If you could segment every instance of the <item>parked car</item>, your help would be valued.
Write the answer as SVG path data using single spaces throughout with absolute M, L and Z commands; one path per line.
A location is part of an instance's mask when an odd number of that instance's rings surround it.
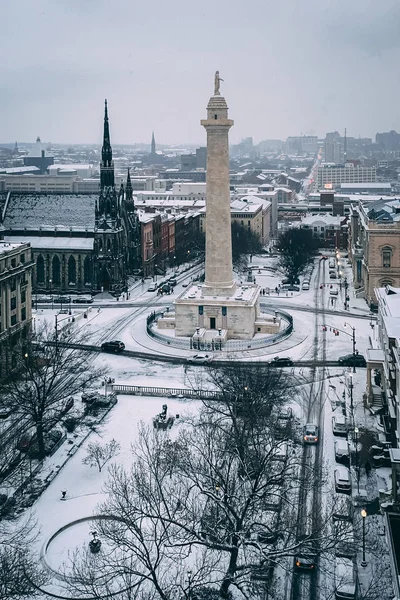
M 341 414 L 337 414 L 332 417 L 332 426 L 333 434 L 339 436 L 347 436 L 347 432 L 348 430 L 346 418 Z
M 292 408 L 290 407 L 284 407 L 279 410 L 278 417 L 276 417 L 280 420 L 289 420 L 291 419 L 293 415 Z
M 319 437 L 318 438 L 319 430 L 319 429 L 317 425 L 313 424 L 305 424 L 304 429 L 303 438 L 305 443 L 315 444 L 318 443 Z
M 337 542 L 336 544 L 335 551 L 336 556 L 349 558 L 353 558 L 356 552 L 356 545 L 355 540 L 353 523 L 346 521 L 340 521 L 336 520 L 334 526 L 335 538 Z
M 174 286 L 177 285 L 177 281 L 176 277 L 171 277 L 168 281 L 170 285 Z
M 293 366 L 293 360 L 287 357 L 281 357 L 277 356 L 272 359 L 274 360 L 269 363 L 272 366 Z
M 183 282 L 182 285 L 183 288 L 185 288 L 189 286 L 190 282 Z
M 70 297 L 60 296 L 59 297 L 55 297 L 53 300 L 54 303 L 67 304 L 71 302 L 71 298 Z
M 366 365 L 366 361 L 364 356 L 356 353 L 357 354 L 350 354 L 343 356 L 339 357 L 338 362 L 340 365 L 345 366 L 354 366 L 365 367 Z
M 336 557 L 335 574 L 335 598 L 338 600 L 354 600 L 357 596 L 357 590 L 355 570 L 353 561 L 350 558 Z
M 336 273 L 333 272 L 329 274 L 330 279 L 337 279 L 337 277 Z
M 338 439 L 334 441 L 335 454 L 335 458 L 337 462 L 347 465 L 349 464 L 349 457 L 350 457 L 348 441 L 344 439 Z
M 187 358 L 187 362 L 191 364 L 204 364 L 211 363 L 213 359 L 213 355 L 209 354 L 196 354 L 191 357 Z
M 153 283 L 154 284 L 151 284 L 147 290 L 149 292 L 153 292 L 157 291 L 157 285 Z
M 303 282 L 302 286 L 302 290 L 306 291 L 310 289 L 310 284 L 307 282 Z
M 330 291 L 330 295 L 333 296 L 338 296 L 338 290 L 336 289 L 331 289 Z
M 104 342 L 101 346 L 101 350 L 105 352 L 112 352 L 117 353 L 121 352 L 125 349 L 125 345 L 122 341 L 116 340 L 112 340 L 114 341 Z
M 343 466 L 337 466 L 334 472 L 335 487 L 336 492 L 350 494 L 352 489 L 351 480 L 351 476 L 350 472 L 348 468 Z
M 354 508 L 351 500 L 348 496 L 338 493 L 340 494 L 335 494 L 334 500 L 334 504 L 333 508 L 332 517 L 334 521 L 353 521 L 353 516 Z

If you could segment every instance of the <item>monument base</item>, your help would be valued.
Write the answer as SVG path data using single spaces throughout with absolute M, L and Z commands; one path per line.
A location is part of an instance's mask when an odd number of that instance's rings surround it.
M 237 286 L 234 295 L 228 296 L 212 296 L 207 294 L 209 288 L 203 285 L 193 285 L 185 290 L 175 301 L 175 337 L 183 336 L 188 337 L 199 335 L 202 330 L 215 332 L 215 339 L 222 335 L 224 339 L 252 339 L 255 333 L 272 333 L 271 329 L 278 331 L 279 323 L 273 324 L 273 319 L 265 321 L 266 329 L 264 329 L 264 322 L 259 313 L 259 299 L 260 289 L 258 285 L 251 284 Z

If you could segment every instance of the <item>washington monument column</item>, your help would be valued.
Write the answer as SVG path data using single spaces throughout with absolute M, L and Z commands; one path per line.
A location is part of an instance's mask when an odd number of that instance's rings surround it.
M 207 131 L 207 172 L 206 179 L 207 185 L 206 208 L 206 247 L 204 295 L 215 296 L 231 296 L 235 290 L 235 283 L 233 279 L 231 233 L 230 191 L 229 168 L 229 150 L 228 133 L 234 122 L 228 118 L 228 108 L 224 97 L 220 95 L 219 87 L 221 80 L 218 70 L 215 75 L 214 94 L 209 100 L 207 108 L 207 119 L 201 120 L 201 124 Z

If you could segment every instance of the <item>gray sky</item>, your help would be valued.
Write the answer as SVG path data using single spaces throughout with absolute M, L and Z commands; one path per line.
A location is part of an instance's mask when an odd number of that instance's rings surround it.
M 231 141 L 236 142 L 248 135 L 256 141 L 302 134 L 322 134 L 347 127 L 348 135 L 374 136 L 376 131 L 400 130 L 400 0 L 218 0 L 1 0 L 0 141 L 34 141 L 39 134 L 43 141 L 93 143 L 101 142 L 103 100 L 108 97 L 112 143 L 150 142 L 152 129 L 160 143 L 205 143 L 205 134 L 198 121 L 205 117 L 207 101 L 213 91 L 214 72 L 218 68 L 222 78 L 221 91 L 227 100 L 235 125 L 231 132 Z

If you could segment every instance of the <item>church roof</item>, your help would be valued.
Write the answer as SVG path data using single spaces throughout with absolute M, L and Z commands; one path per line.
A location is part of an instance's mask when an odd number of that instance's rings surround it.
M 29 194 L 11 193 L 3 224 L 6 230 L 10 231 L 15 230 L 46 230 L 56 228 L 60 231 L 76 230 L 87 231 L 95 231 L 95 207 L 98 196 L 93 194 Z

